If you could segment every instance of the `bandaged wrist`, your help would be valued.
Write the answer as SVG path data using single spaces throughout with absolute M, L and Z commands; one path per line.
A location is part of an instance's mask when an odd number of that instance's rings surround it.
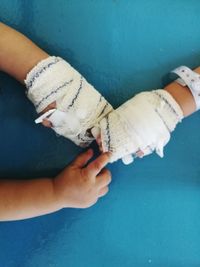
M 180 66 L 172 71 L 172 73 L 174 73 L 180 77 L 175 81 L 178 83 L 182 85 L 183 86 L 188 86 L 194 98 L 194 99 L 196 106 L 196 110 L 199 110 L 200 108 L 200 75 L 189 68 L 185 66 Z
M 56 110 L 46 116 L 52 124 L 52 129 L 57 133 L 70 139 L 78 145 L 85 146 L 89 145 L 94 139 L 90 134 L 88 130 L 94 126 L 101 119 L 112 110 L 112 107 L 98 91 L 90 84 L 85 80 L 83 76 L 68 63 L 66 61 L 59 57 L 52 56 L 39 62 L 27 75 L 25 82 L 27 89 L 27 96 L 35 106 L 37 112 L 40 113 L 50 104 L 55 101 L 56 103 Z
M 96 127 L 99 128 L 102 143 L 103 151 L 110 151 L 112 155 L 110 161 L 112 162 L 122 158 L 125 163 L 130 163 L 136 155 L 137 151 L 143 151 L 144 155 L 148 155 L 154 151 L 160 156 L 163 157 L 163 149 L 164 147 L 170 139 L 170 134 L 175 128 L 177 123 L 181 121 L 183 117 L 183 113 L 180 107 L 170 94 L 164 90 L 160 89 L 149 92 L 144 92 L 137 95 L 109 114 L 100 121 Z

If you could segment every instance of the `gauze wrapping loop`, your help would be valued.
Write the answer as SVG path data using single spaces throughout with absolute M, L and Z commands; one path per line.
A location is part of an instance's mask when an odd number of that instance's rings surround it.
M 94 139 L 88 130 L 92 128 L 101 119 L 112 110 L 112 107 L 98 91 L 84 79 L 85 78 L 69 64 L 66 61 L 59 57 L 52 56 L 39 62 L 27 75 L 25 82 L 27 89 L 27 96 L 34 104 L 38 113 L 42 111 L 50 104 L 55 101 L 56 103 L 56 109 L 51 115 L 47 114 L 46 117 L 53 125 L 52 129 L 57 133 L 70 139 L 79 146 L 88 146 Z
M 136 153 L 141 150 L 145 156 L 155 151 L 161 157 L 163 157 L 163 149 L 170 139 L 170 134 L 175 128 L 177 123 L 182 121 L 183 113 L 180 107 L 171 95 L 165 90 L 160 89 L 149 92 L 140 93 L 125 103 L 117 109 L 111 112 L 98 123 L 93 131 L 96 132 L 99 128 L 103 151 L 110 151 L 112 155 L 110 161 L 113 162 L 121 158 L 125 164 L 131 163 L 135 157 L 137 157 Z

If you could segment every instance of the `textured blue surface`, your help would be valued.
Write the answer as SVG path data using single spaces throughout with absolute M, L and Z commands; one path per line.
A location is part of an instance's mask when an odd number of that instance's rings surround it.
M 19 222 L 0 223 L 0 267 L 122 267 L 177 267 L 200 266 L 200 153 L 199 129 L 200 121 L 199 114 L 195 114 L 179 125 L 165 151 L 164 160 L 153 154 L 127 167 L 119 162 L 109 166 L 113 175 L 113 181 L 110 188 L 110 193 L 93 207 L 86 210 L 64 210 L 50 215 Z M 0 0 L 0 19 L 24 33 L 49 53 L 64 57 L 104 94 L 111 103 L 116 107 L 137 92 L 163 86 L 164 78 L 168 71 L 181 64 L 193 67 L 200 65 L 200 2 L 196 0 L 164 0 L 134 0 L 74 0 L 42 1 L 30 0 Z M 0 106 L 1 140 L 0 173 L 1 177 L 36 177 L 56 173 L 81 150 L 65 139 L 56 137 L 52 131 L 33 124 L 36 114 L 32 106 L 25 97 L 23 87 L 9 76 L 0 73 Z

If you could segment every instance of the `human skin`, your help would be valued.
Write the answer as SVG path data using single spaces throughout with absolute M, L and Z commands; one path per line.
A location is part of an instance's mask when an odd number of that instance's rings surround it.
M 102 154 L 97 161 L 93 162 L 96 167 L 96 172 L 89 171 L 95 167 L 90 164 L 86 167 L 86 172 L 83 165 L 79 165 L 74 169 L 73 164 L 67 167 L 63 172 L 53 179 L 47 178 L 42 178 L 37 180 L 25 181 L 0 181 L 0 220 L 7 219 L 18 219 L 36 216 L 54 211 L 64 207 L 86 207 L 91 205 L 96 202 L 98 198 L 107 193 L 111 175 L 104 167 L 109 160 L 109 154 Z M 0 22 L 0 70 L 5 72 L 14 77 L 23 84 L 27 74 L 39 61 L 50 56 L 22 34 Z M 173 82 L 163 88 L 171 94 L 180 106 L 183 111 L 184 118 L 196 111 L 194 99 L 189 89 L 180 85 L 175 82 Z M 84 158 L 83 162 L 85 165 L 90 154 L 86 154 L 79 156 Z M 97 189 L 96 183 L 101 179 L 106 181 L 102 182 L 102 187 Z M 43 112 L 56 106 L 55 102 L 47 107 Z M 42 122 L 44 126 L 51 127 L 47 119 Z M 88 190 L 96 193 L 89 195 L 89 199 L 87 199 Z M 84 182 L 89 180 L 89 187 L 84 186 Z M 200 67 L 194 70 L 200 74 Z M 81 188 L 83 188 L 81 195 L 79 192 Z M 79 177 L 77 180 L 71 177 Z M 19 195 L 14 193 L 19 191 Z
M 0 179 L 0 221 L 25 219 L 53 212 L 65 208 L 86 208 L 91 206 L 97 202 L 99 198 L 105 195 L 108 191 L 108 186 L 111 181 L 111 173 L 105 167 L 109 161 L 110 153 L 103 153 L 98 158 L 87 164 L 94 154 L 91 149 L 81 154 L 68 166 L 59 174 L 55 178 L 46 177 L 37 179 L 19 180 L 12 180 Z M 28 72 L 41 60 L 50 56 L 22 34 L 0 22 L 0 71 L 4 71 L 15 78 L 24 85 L 24 80 Z
M 45 177 L 43 178 L 27 180 L 10 180 L 0 179 L 0 221 L 5 221 L 25 219 L 42 215 L 54 212 L 64 208 L 86 208 L 91 206 L 97 202 L 99 198 L 105 195 L 108 191 L 108 185 L 111 181 L 111 175 L 109 171 L 104 168 L 109 159 L 109 155 L 105 153 L 100 155 L 97 159 L 86 165 L 93 155 L 93 152 L 90 148 L 88 151 L 81 154 L 68 166 L 59 174 L 54 178 Z

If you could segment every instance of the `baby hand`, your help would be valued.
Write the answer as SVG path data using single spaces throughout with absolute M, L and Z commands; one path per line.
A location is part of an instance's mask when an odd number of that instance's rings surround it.
M 111 174 L 108 170 L 104 168 L 109 161 L 109 153 L 105 153 L 101 154 L 98 158 L 93 161 L 86 166 L 87 162 L 92 158 L 93 154 L 92 148 L 87 151 L 81 154 L 67 167 L 54 179 L 54 187 L 56 199 L 61 207 L 62 208 L 70 207 L 73 208 L 86 208 L 91 206 L 97 202 L 99 198 L 105 195 L 108 191 L 108 185 L 111 181 Z

